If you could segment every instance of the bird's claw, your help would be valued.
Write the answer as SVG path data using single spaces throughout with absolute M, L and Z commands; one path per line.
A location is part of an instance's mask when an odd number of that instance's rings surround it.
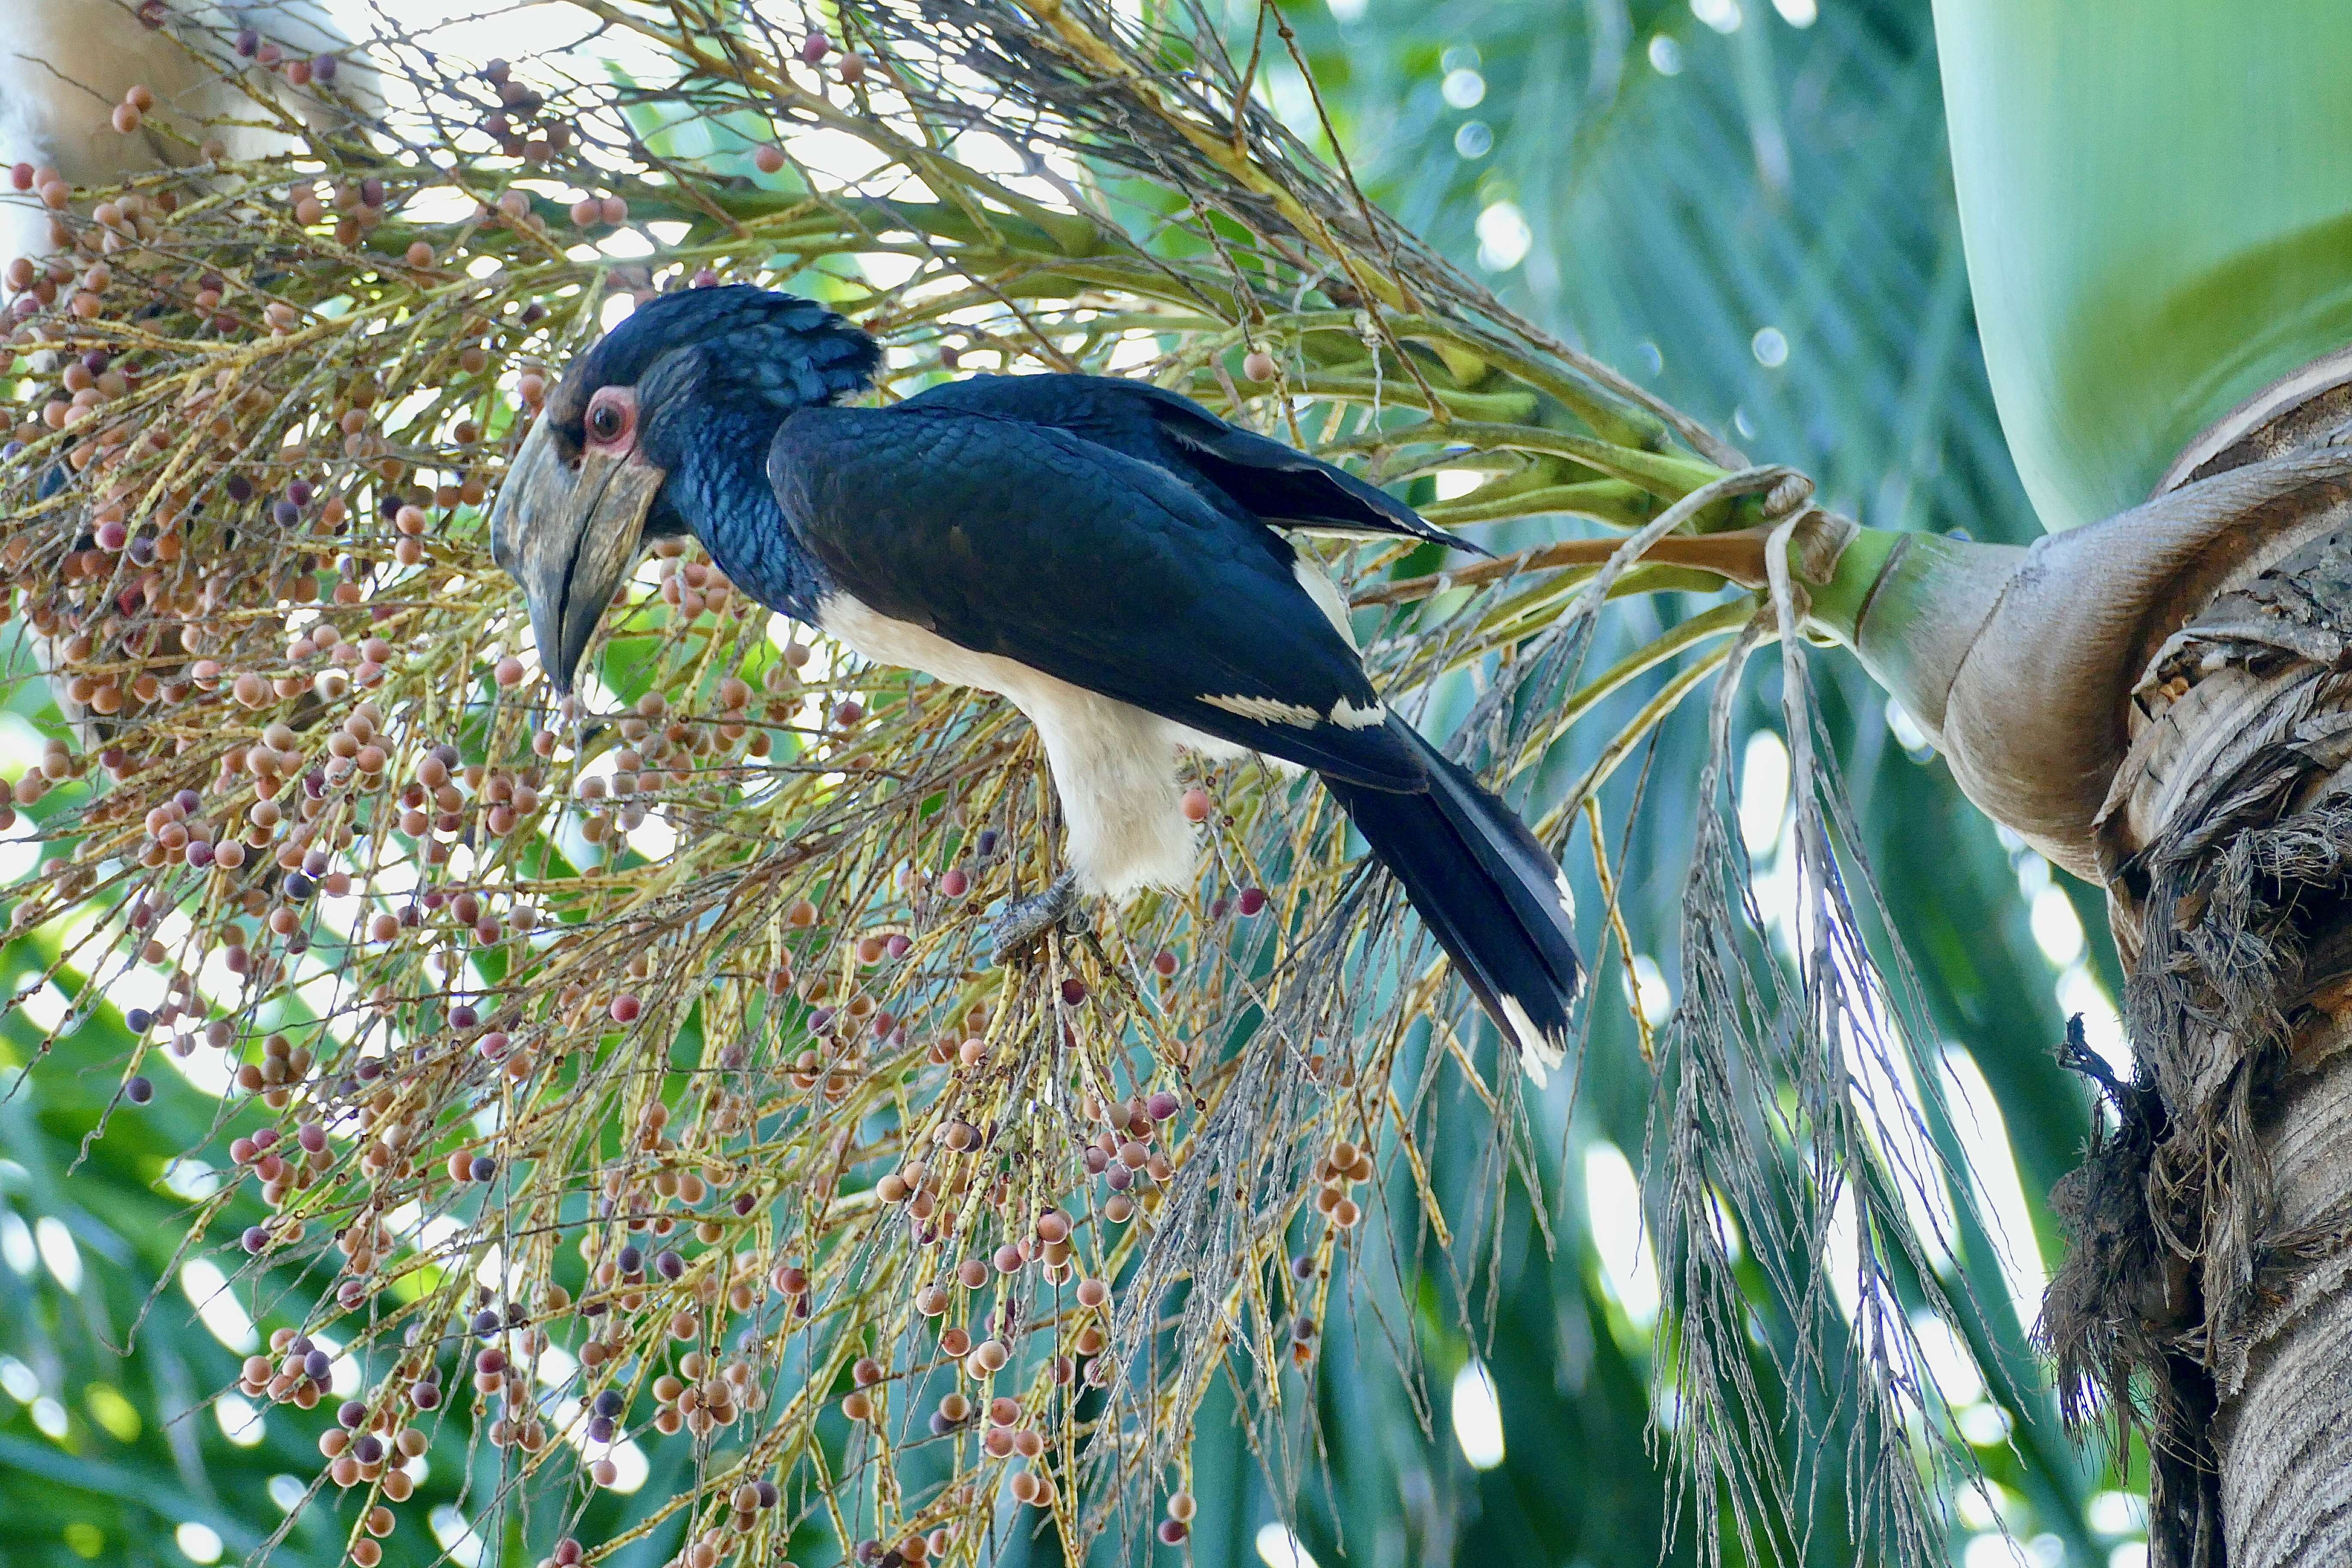
M 1000 966 L 1008 964 L 1026 952 L 1051 929 L 1057 925 L 1072 932 L 1084 929 L 1084 912 L 1073 873 L 1064 872 L 1045 892 L 1012 901 L 991 926 L 992 960 Z

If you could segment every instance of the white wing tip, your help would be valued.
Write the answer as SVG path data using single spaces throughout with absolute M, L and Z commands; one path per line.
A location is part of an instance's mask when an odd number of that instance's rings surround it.
M 1528 1079 L 1539 1089 L 1547 1086 L 1550 1071 L 1564 1065 L 1567 1057 L 1565 1037 L 1538 1028 L 1523 1005 L 1517 998 L 1507 994 L 1497 999 L 1519 1049 L 1521 1065 Z

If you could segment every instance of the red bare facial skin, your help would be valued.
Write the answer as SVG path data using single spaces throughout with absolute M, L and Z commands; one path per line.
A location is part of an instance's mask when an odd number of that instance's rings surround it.
M 623 456 L 634 449 L 638 433 L 637 405 L 634 388 L 624 386 L 606 386 L 595 392 L 583 416 L 584 441 L 589 449 L 614 456 Z

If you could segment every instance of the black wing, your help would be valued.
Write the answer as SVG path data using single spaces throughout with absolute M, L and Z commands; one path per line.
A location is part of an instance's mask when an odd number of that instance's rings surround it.
M 1190 398 L 1140 381 L 1077 374 L 1013 376 L 982 374 L 930 388 L 900 406 L 989 414 L 1071 432 L 1119 453 L 1165 468 L 1223 510 L 1232 507 L 1266 522 L 1300 531 L 1411 537 L 1483 555 L 1491 553 L 1424 521 L 1409 506 L 1344 470 L 1275 440 L 1233 426 Z
M 837 588 L 882 614 L 917 624 L 967 649 L 1000 656 L 1208 733 L 1377 790 L 1426 789 L 1426 773 L 1412 749 L 1389 731 L 1357 655 L 1293 574 L 1297 552 L 1278 534 L 1211 506 L 1164 470 L 1058 429 L 909 403 L 884 410 L 817 407 L 787 417 L 770 448 L 768 475 L 790 529 Z

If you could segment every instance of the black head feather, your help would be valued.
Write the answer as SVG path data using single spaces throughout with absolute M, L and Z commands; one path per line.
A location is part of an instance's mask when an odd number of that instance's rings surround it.
M 577 423 L 595 389 L 608 384 L 640 385 L 665 358 L 684 350 L 703 349 L 699 392 L 706 396 L 768 405 L 778 412 L 830 402 L 867 387 L 881 359 L 880 348 L 869 335 L 837 313 L 813 300 L 743 284 L 673 291 L 641 305 L 591 348 L 565 380 L 551 415 L 565 424 Z

